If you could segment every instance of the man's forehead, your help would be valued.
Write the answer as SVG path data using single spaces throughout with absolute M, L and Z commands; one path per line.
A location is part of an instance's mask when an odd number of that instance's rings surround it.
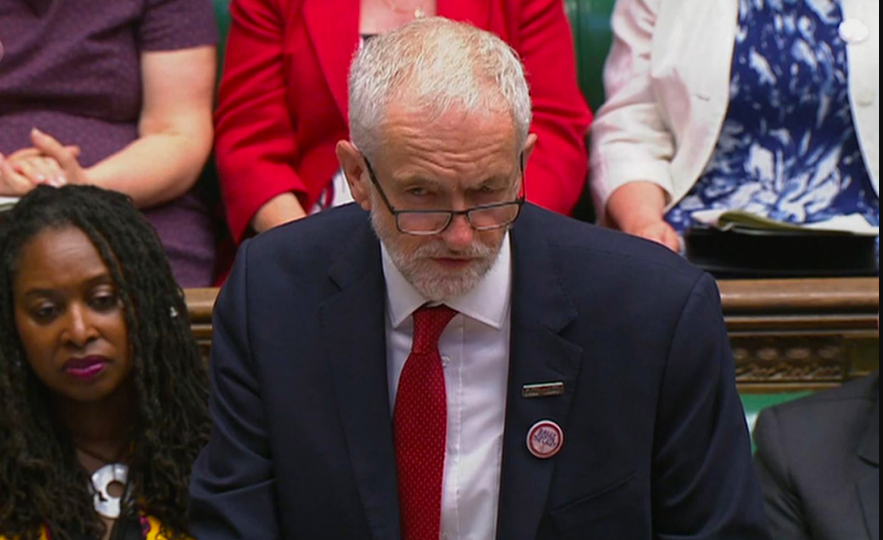
M 481 189 L 485 188 L 504 189 L 518 179 L 518 159 L 507 159 L 509 156 L 477 161 L 454 161 L 445 156 L 422 159 L 418 156 L 411 156 L 393 163 L 387 176 L 390 185 L 402 187 L 412 187 L 419 186 L 443 192 L 452 191 Z
M 514 135 L 514 122 L 510 111 L 498 102 L 496 106 L 488 105 L 478 107 L 457 102 L 436 102 L 432 100 L 423 100 L 416 98 L 403 97 L 388 104 L 383 124 L 387 127 L 393 126 L 434 133 L 445 132 L 463 133 L 472 130 L 478 131 L 484 129 L 502 129 Z
M 377 133 L 383 149 L 401 152 L 447 152 L 455 154 L 469 154 L 471 159 L 475 159 L 475 154 L 502 152 L 512 155 L 519 153 L 518 143 L 513 121 L 507 113 L 488 111 L 470 111 L 454 108 L 442 112 L 430 111 L 416 107 L 406 107 L 394 106 Z

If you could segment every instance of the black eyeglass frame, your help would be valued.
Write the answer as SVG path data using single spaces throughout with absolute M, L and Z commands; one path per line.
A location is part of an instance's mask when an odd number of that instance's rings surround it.
M 519 164 L 522 183 L 520 197 L 512 201 L 478 206 L 461 211 L 447 210 L 401 210 L 394 207 L 386 195 L 368 158 L 363 153 L 363 157 L 371 181 L 377 190 L 389 212 L 394 216 L 399 233 L 415 236 L 433 236 L 442 233 L 449 228 L 455 217 L 460 216 L 465 216 L 470 226 L 475 230 L 481 232 L 497 230 L 510 226 L 517 221 L 521 214 L 523 207 L 526 202 L 526 179 L 523 152 L 519 157 Z M 412 215 L 427 215 L 430 214 L 447 214 L 448 218 L 443 227 L 438 230 L 419 232 L 404 230 L 401 226 L 401 217 Z M 475 225 L 471 217 L 474 212 L 491 210 L 510 206 L 517 206 L 517 212 L 512 220 L 498 225 L 480 227 Z

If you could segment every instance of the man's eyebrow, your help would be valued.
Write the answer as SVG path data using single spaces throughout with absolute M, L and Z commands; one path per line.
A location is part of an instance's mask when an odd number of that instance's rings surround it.
M 508 185 L 512 180 L 511 178 L 502 176 L 495 176 L 484 179 L 478 186 L 481 187 L 496 185 Z
M 479 190 L 488 187 L 496 188 L 499 187 L 501 188 L 506 187 L 511 183 L 511 179 L 501 176 L 492 176 L 484 179 L 476 183 L 463 187 L 468 191 Z
M 437 180 L 431 179 L 421 175 L 409 175 L 398 179 L 394 179 L 395 183 L 400 186 L 414 185 L 417 184 L 437 188 L 441 188 L 445 187 L 445 183 Z

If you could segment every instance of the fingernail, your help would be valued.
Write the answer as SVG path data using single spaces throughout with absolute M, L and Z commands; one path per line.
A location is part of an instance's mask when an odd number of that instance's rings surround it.
M 38 129 L 39 128 L 33 127 L 31 133 L 32 135 L 40 137 L 44 137 L 45 135 L 43 132 Z
M 42 184 L 50 183 L 49 182 L 49 180 L 46 176 L 42 175 L 36 175 L 35 180 L 36 178 L 37 183 Z
M 67 182 L 65 176 L 61 175 L 60 175 L 56 177 L 56 182 L 59 188 L 60 187 L 66 185 Z

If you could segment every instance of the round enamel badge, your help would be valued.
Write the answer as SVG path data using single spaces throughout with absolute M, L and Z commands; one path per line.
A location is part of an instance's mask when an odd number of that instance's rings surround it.
M 531 454 L 538 459 L 550 459 L 559 453 L 563 446 L 564 442 L 564 432 L 558 424 L 549 420 L 539 421 L 529 431 L 527 439 L 527 446 Z

